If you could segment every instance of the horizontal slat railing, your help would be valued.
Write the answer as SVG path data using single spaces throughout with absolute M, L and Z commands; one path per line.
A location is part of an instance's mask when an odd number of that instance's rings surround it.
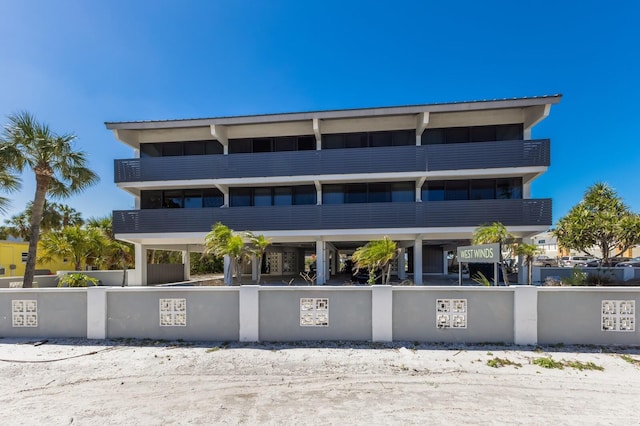
M 378 203 L 284 206 L 185 209 L 156 209 L 121 211 L 113 211 L 114 233 L 207 232 L 218 221 L 236 230 L 268 231 L 272 230 L 354 229 L 476 226 L 490 222 L 499 221 L 508 226 L 537 225 L 551 225 L 551 199 L 546 199 L 447 201 L 415 203 Z
M 526 141 L 508 141 L 416 146 L 405 146 L 347 149 L 328 149 L 316 151 L 295 151 L 243 154 L 161 157 L 115 160 L 114 169 L 115 182 L 129 182 L 173 180 L 237 178 L 248 177 L 301 176 L 317 175 L 394 172 L 416 172 L 484 168 L 537 166 L 548 166 L 550 161 L 549 152 L 550 140 L 530 140 Z

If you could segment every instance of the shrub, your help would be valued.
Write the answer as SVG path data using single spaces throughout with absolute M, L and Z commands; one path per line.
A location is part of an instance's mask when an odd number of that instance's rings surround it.
M 91 277 L 83 273 L 70 273 L 72 274 L 67 274 L 60 278 L 58 283 L 58 287 L 65 287 L 63 286 L 72 287 L 87 287 L 90 285 L 97 286 L 99 281 L 98 279 Z

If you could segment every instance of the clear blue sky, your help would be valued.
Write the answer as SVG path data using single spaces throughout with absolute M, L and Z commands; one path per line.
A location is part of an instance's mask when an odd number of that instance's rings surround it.
M 533 137 L 552 139 L 552 163 L 548 172 L 533 183 L 532 197 L 554 198 L 554 223 L 580 200 L 586 187 L 600 180 L 611 184 L 636 212 L 640 212 L 639 170 L 640 162 L 640 23 L 640 2 L 633 0 L 612 2 L 594 1 L 433 1 L 240 1 L 137 1 L 0 0 L 0 124 L 10 113 L 28 109 L 57 131 L 78 134 L 78 147 L 88 153 L 91 167 L 101 175 L 100 184 L 66 202 L 88 217 L 105 215 L 114 209 L 133 209 L 133 199 L 113 183 L 113 159 L 132 157 L 132 151 L 113 138 L 102 122 L 222 116 L 505 98 L 563 93 L 561 104 L 552 107 L 550 116 L 534 129 Z M 32 177 L 26 176 L 22 192 L 13 195 L 13 208 L 4 218 L 23 210 L 35 191 Z

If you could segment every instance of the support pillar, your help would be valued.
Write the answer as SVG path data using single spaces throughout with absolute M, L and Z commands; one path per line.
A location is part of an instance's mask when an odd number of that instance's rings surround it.
M 417 238 L 414 243 L 414 254 L 413 258 L 414 274 L 414 285 L 423 285 L 422 274 L 423 259 L 422 248 L 422 238 Z
M 448 269 L 449 265 L 448 258 L 448 254 L 449 250 L 445 249 L 443 249 L 443 273 L 445 276 L 449 274 L 449 270 Z
M 406 261 L 405 257 L 406 249 L 404 248 L 400 248 L 399 251 L 397 261 L 397 269 L 398 279 L 401 280 L 405 280 L 406 278 Z
M 259 265 L 258 258 L 256 255 L 251 255 L 252 278 L 252 280 L 257 283 L 259 268 L 262 265 Z
M 190 250 L 188 245 L 186 251 L 182 251 L 182 256 L 184 271 L 184 280 L 187 281 L 191 279 L 190 271 L 191 269 L 190 254 Z
M 145 246 L 136 242 L 134 245 L 135 259 L 135 268 L 130 275 L 131 279 L 128 283 L 139 286 L 143 286 L 147 285 L 147 250 Z
M 91 286 L 87 290 L 87 339 L 105 339 L 107 331 L 107 287 Z
M 316 240 L 316 269 L 317 279 L 316 281 L 317 285 L 324 285 L 326 282 L 326 273 L 328 265 L 326 259 L 326 243 L 321 240 Z
M 233 275 L 232 264 L 230 256 L 226 255 L 225 255 L 223 261 L 224 259 L 224 269 L 223 267 L 224 275 L 224 282 L 226 286 L 232 285 Z

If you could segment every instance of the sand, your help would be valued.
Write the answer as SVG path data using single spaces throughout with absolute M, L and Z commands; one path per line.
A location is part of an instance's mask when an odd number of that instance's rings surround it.
M 369 424 L 638 424 L 640 420 L 640 348 L 562 347 L 527 348 L 490 345 L 437 345 L 342 343 L 267 344 L 159 342 L 130 340 L 92 341 L 81 339 L 50 339 L 44 343 L 35 339 L 0 339 L 0 416 L 2 424 L 92 425 L 251 424 Z M 590 363 L 604 371 L 569 367 L 547 369 L 533 363 L 535 359 L 548 357 L 556 361 Z M 488 365 L 488 361 L 496 358 L 516 364 L 495 368 Z

